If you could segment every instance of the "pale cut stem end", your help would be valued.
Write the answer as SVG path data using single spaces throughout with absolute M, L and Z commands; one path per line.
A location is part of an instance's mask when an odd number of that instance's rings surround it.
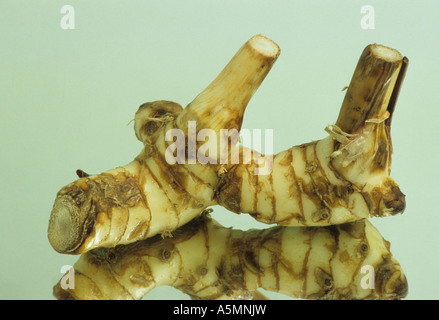
M 206 128 L 214 130 L 218 133 L 220 129 L 235 129 L 240 130 L 245 109 L 249 101 L 267 75 L 280 53 L 280 48 L 275 42 L 262 35 L 256 35 L 246 42 L 239 50 L 214 81 L 193 100 L 182 112 L 177 119 L 177 126 L 184 131 L 187 132 L 188 121 L 197 121 L 197 129 Z
M 249 40 L 248 39 L 248 44 L 249 48 L 253 48 L 253 49 L 257 55 L 265 56 L 268 59 L 276 59 L 280 54 L 280 47 L 272 40 L 260 34 L 253 37 Z
M 385 46 L 377 44 L 373 44 L 371 45 L 370 46 L 370 51 L 373 56 L 377 59 L 392 63 L 393 62 L 397 62 L 399 63 L 402 59 L 403 58 L 400 52 L 392 48 Z

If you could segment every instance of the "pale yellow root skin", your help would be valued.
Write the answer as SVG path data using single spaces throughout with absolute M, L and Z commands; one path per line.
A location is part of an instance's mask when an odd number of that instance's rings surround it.
M 399 299 L 407 295 L 407 282 L 400 266 L 389 250 L 389 244 L 367 220 L 330 227 L 276 227 L 263 230 L 240 231 L 222 227 L 205 214 L 176 231 L 175 237 L 163 239 L 156 237 L 125 246 L 108 249 L 99 248 L 82 255 L 74 266 L 75 274 L 75 288 L 63 290 L 60 281 L 54 288 L 54 294 L 59 299 L 142 299 L 149 291 L 158 286 L 172 286 L 196 299 L 261 299 L 256 292 L 260 288 L 295 298 L 314 299 Z M 361 271 L 363 266 L 367 267 L 368 272 Z M 374 271 L 374 277 L 370 278 L 370 270 Z
M 185 109 L 171 101 L 158 101 L 142 105 L 136 114 L 134 126 L 137 138 L 145 144 L 144 149 L 132 163 L 94 176 L 83 177 L 61 189 L 58 193 L 50 218 L 48 232 L 49 241 L 56 251 L 63 253 L 79 254 L 97 247 L 112 247 L 116 245 L 129 243 L 159 234 L 170 236 L 172 231 L 196 217 L 207 207 L 217 204 L 214 194 L 219 180 L 216 165 L 190 164 L 187 158 L 184 164 L 169 165 L 164 154 L 171 143 L 165 140 L 166 132 L 171 129 L 180 129 L 188 136 L 187 127 L 188 121 L 196 121 L 198 129 L 209 128 L 218 132 L 223 128 L 232 128 L 240 131 L 244 111 L 250 99 L 262 82 L 280 53 L 279 47 L 271 40 L 261 35 L 257 35 L 246 42 L 216 79 Z M 125 197 L 128 192 L 134 195 L 129 198 Z
M 369 45 L 363 52 L 354 73 L 336 124 L 326 128 L 329 136 L 321 140 L 297 146 L 272 156 L 272 169 L 268 174 L 260 175 L 256 173 L 258 169 L 267 165 L 243 164 L 229 165 L 222 176 L 217 192 L 218 203 L 236 213 L 249 213 L 260 222 L 294 226 L 318 226 L 338 224 L 376 216 L 387 216 L 402 213 L 405 208 L 405 197 L 398 185 L 390 176 L 392 148 L 390 133 L 390 122 L 400 84 L 395 89 L 395 84 L 402 81 L 400 73 L 402 66 L 408 62 L 397 50 L 378 45 Z
M 212 129 L 217 133 L 222 129 L 240 130 L 245 109 L 251 97 L 262 82 L 279 55 L 280 49 L 273 41 L 259 35 L 246 42 L 217 78 L 184 109 L 175 102 L 159 101 L 142 105 L 136 114 L 134 126 L 137 138 L 144 143 L 144 149 L 130 164 L 96 175 L 82 177 L 61 189 L 57 195 L 49 222 L 48 237 L 53 248 L 60 253 L 80 254 L 98 247 L 113 247 L 119 244 L 127 244 L 157 235 L 171 236 L 173 231 L 201 214 L 206 208 L 219 204 L 236 213 L 247 212 L 262 222 L 284 225 L 319 226 L 343 223 L 373 216 L 385 216 L 403 212 L 405 205 L 404 196 L 389 175 L 391 147 L 387 107 L 403 60 L 397 55 L 391 55 L 393 60 L 387 61 L 380 59 L 388 50 L 381 47 L 368 47 L 362 55 L 347 94 L 340 116 L 329 137 L 320 141 L 292 148 L 275 156 L 273 170 L 267 175 L 254 175 L 255 164 L 230 166 L 197 163 L 169 164 L 166 160 L 166 150 L 172 144 L 164 138 L 170 129 L 181 129 L 188 139 L 188 121 L 195 121 L 198 129 Z M 361 122 L 360 112 L 348 103 L 353 99 L 359 100 L 360 110 L 370 110 L 369 117 Z M 380 73 L 374 73 L 375 69 L 384 71 L 379 81 L 375 81 Z M 377 93 L 369 98 L 365 93 Z

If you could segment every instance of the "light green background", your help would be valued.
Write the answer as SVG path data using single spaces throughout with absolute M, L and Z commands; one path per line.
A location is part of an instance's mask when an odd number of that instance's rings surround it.
M 0 7 L 0 299 L 52 299 L 52 287 L 61 277 L 61 266 L 75 263 L 77 257 L 57 254 L 46 240 L 48 219 L 56 193 L 62 186 L 76 179 L 75 170 L 80 168 L 89 173 L 98 173 L 129 162 L 140 152 L 142 145 L 135 137 L 132 125 L 127 125 L 141 103 L 161 99 L 173 100 L 185 106 L 217 75 L 241 45 L 253 35 L 261 33 L 276 41 L 282 49 L 280 57 L 247 108 L 243 126 L 247 128 L 274 129 L 274 151 L 278 152 L 294 145 L 325 137 L 324 127 L 335 122 L 344 94 L 341 89 L 348 84 L 363 48 L 370 43 L 380 43 L 397 49 L 411 61 L 392 123 L 392 136 L 395 150 L 391 173 L 407 197 L 407 209 L 403 215 L 371 221 L 391 244 L 394 256 L 401 264 L 409 282 L 409 299 L 439 299 L 438 211 L 439 113 L 439 1 L 268 1 L 114 1 L 33 1 L 1 0 Z M 212 216 L 224 225 L 244 229 L 260 226 L 248 215 L 236 215 L 216 207 Z M 60 29 L 61 6 L 70 3 L 75 9 L 75 30 Z M 372 5 L 375 10 L 375 30 L 363 30 L 360 26 L 362 5 Z M 149 293 L 148 299 L 188 298 L 173 288 L 159 288 Z M 283 298 L 277 294 L 266 293 L 271 298 Z

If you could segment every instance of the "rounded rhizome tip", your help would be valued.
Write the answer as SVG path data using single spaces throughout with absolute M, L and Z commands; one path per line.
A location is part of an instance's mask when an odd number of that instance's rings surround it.
M 73 199 L 68 195 L 63 195 L 56 198 L 49 220 L 48 235 L 49 242 L 56 251 L 62 253 L 68 253 L 74 250 L 78 246 L 78 242 L 81 240 L 81 236 L 79 222 L 79 209 Z

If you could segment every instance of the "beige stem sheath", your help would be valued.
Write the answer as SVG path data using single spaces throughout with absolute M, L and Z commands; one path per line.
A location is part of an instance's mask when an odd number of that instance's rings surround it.
M 188 121 L 197 121 L 197 128 L 204 128 L 211 129 L 219 133 L 219 129 L 229 129 L 233 128 L 239 131 L 241 127 L 244 112 L 247 105 L 253 95 L 267 75 L 280 53 L 280 48 L 275 42 L 261 35 L 256 35 L 246 42 L 239 50 L 223 70 L 209 86 L 204 90 L 184 109 L 177 119 L 177 127 L 187 132 Z
M 360 57 L 344 99 L 336 125 L 344 132 L 350 134 L 354 134 L 364 127 L 366 120 L 380 118 L 387 109 L 391 97 L 394 91 L 395 84 L 398 78 L 399 72 L 403 63 L 403 57 L 397 50 L 377 44 L 373 44 L 366 47 Z

